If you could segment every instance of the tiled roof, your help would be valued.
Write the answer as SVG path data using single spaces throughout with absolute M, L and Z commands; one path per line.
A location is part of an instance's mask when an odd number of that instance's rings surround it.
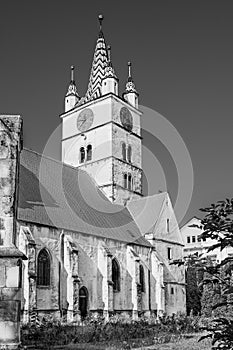
M 18 220 L 69 230 L 75 232 L 79 232 L 139 245 L 151 247 L 150 243 L 142 237 L 138 228 L 127 208 L 109 202 L 91 177 L 84 171 L 72 167 L 55 160 L 40 155 L 32 151 L 24 149 L 21 153 L 20 162 L 19 198 L 18 215 Z
M 105 70 L 108 65 L 108 57 L 106 45 L 104 37 L 102 31 L 100 31 L 97 41 L 95 49 L 94 54 L 91 71 L 87 91 L 84 97 L 79 101 L 77 105 L 81 105 L 85 103 L 101 96 L 101 91 L 102 81 L 105 75 Z

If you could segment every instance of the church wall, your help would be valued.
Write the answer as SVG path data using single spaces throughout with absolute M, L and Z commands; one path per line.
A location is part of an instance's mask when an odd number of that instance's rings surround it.
M 150 289 L 151 299 L 149 303 L 149 285 L 148 272 L 151 267 L 151 252 L 150 248 L 132 245 L 132 247 L 139 260 L 135 265 L 129 265 L 129 261 L 135 261 L 127 259 L 128 254 L 127 250 L 129 246 L 125 243 L 83 234 L 75 232 L 68 232 L 61 230 L 23 222 L 18 223 L 18 230 L 23 227 L 28 229 L 35 242 L 35 272 L 38 254 L 42 248 L 46 248 L 51 256 L 51 275 L 50 286 L 47 287 L 39 286 L 35 289 L 35 303 L 34 307 L 39 311 L 39 315 L 42 316 L 59 318 L 62 312 L 66 314 L 68 309 L 67 317 L 72 321 L 73 317 L 70 313 L 73 313 L 74 305 L 74 295 L 72 271 L 70 259 L 72 259 L 71 255 L 66 252 L 62 253 L 61 242 L 61 236 L 67 237 L 68 241 L 73 242 L 70 246 L 74 246 L 78 253 L 78 284 L 79 288 L 86 287 L 88 291 L 88 310 L 93 313 L 98 312 L 125 312 L 132 316 L 133 310 L 141 312 L 147 312 L 150 310 L 157 310 L 158 304 L 156 295 L 158 286 L 157 283 L 157 276 L 153 273 L 150 274 L 150 282 L 154 290 Z M 120 291 L 116 292 L 111 292 L 111 283 L 109 286 L 109 280 L 111 280 L 111 260 L 114 256 L 117 260 L 120 267 Z M 29 260 L 25 262 L 24 275 L 24 311 L 27 316 L 33 299 L 30 295 L 28 280 L 29 280 Z M 143 265 L 145 273 L 145 292 L 143 292 L 139 300 L 136 294 L 139 275 L 137 271 L 139 263 Z M 21 242 L 18 241 L 18 245 L 26 252 L 28 253 L 27 239 L 19 235 Z M 62 254 L 64 257 L 64 268 L 62 265 Z M 24 321 L 29 319 L 25 316 Z
M 96 101 L 93 101 L 87 105 L 80 107 L 79 108 L 69 112 L 66 114 L 62 116 L 62 139 L 70 137 L 74 135 L 76 135 L 81 132 L 77 129 L 77 120 L 78 116 L 83 109 L 89 108 L 93 111 L 94 115 L 93 123 L 91 127 L 93 128 L 99 125 L 104 124 L 110 121 L 111 121 L 111 98 L 108 96 L 107 98 L 102 100 L 98 100 L 98 104 Z
M 99 129 L 100 128 L 92 129 L 82 133 L 82 136 L 80 133 L 71 138 L 62 141 L 62 158 L 65 163 L 76 167 L 79 166 L 83 167 L 84 164 L 86 165 L 98 160 L 102 160 L 104 158 L 110 157 L 112 154 L 112 141 L 111 143 L 112 135 L 112 129 L 111 124 L 107 124 L 103 126 L 101 126 L 101 133 Z M 82 146 L 86 150 L 88 145 L 92 145 L 92 159 L 84 163 L 80 163 L 80 149 Z
M 133 119 L 133 125 L 132 132 L 136 133 L 137 135 L 141 135 L 140 118 L 142 117 L 140 116 L 141 112 L 137 111 L 137 113 L 135 110 L 130 104 L 120 101 L 114 97 L 112 97 L 112 112 L 111 110 L 112 116 L 112 120 L 117 123 L 121 125 L 120 114 L 120 109 L 124 106 L 126 106 L 130 111 L 132 115 Z
M 129 145 L 133 148 L 132 149 L 131 164 L 139 168 L 141 168 L 141 139 L 140 139 L 127 131 L 116 125 L 112 125 L 112 153 L 115 157 L 123 160 L 122 153 L 122 143 L 125 142 L 127 149 Z

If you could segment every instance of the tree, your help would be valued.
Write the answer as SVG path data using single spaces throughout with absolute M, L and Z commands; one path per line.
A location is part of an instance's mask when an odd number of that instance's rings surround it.
M 211 332 L 206 336 L 202 337 L 200 340 L 207 337 L 211 337 L 213 349 L 221 349 L 228 350 L 233 349 L 233 293 L 232 272 L 233 266 L 231 257 L 227 257 L 222 261 L 214 266 L 207 265 L 203 265 L 206 274 L 208 273 L 211 277 L 210 281 L 214 286 L 212 289 L 214 298 L 212 298 L 212 310 L 218 310 L 225 311 L 225 315 L 214 320 L 211 326 L 206 329 Z M 206 216 L 201 220 L 201 224 L 200 228 L 204 231 L 199 238 L 204 239 L 211 238 L 217 242 L 208 248 L 208 252 L 212 251 L 217 248 L 224 249 L 228 247 L 233 247 L 233 199 L 226 199 L 201 210 Z

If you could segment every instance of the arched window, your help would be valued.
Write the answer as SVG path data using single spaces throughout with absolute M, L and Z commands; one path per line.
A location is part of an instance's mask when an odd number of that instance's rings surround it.
M 128 162 L 132 163 L 131 162 L 132 149 L 130 145 L 128 147 L 127 154 Z
M 81 147 L 80 150 L 80 163 L 83 163 L 85 160 L 85 151 L 84 147 Z
M 87 161 L 90 161 L 92 158 L 92 145 L 88 145 L 87 148 Z
M 120 268 L 118 263 L 116 259 L 114 259 L 116 258 L 112 259 L 112 277 L 113 287 L 113 291 L 117 292 L 120 291 Z
M 122 146 L 122 157 L 125 162 L 126 160 L 126 145 L 123 141 Z
M 141 291 L 144 292 L 145 292 L 145 282 L 144 269 L 142 265 L 140 265 L 139 268 L 139 280 L 141 288 Z
M 81 316 L 82 320 L 83 319 L 87 316 L 88 310 L 88 292 L 87 288 L 83 286 L 83 287 L 80 288 L 79 293 L 79 308 Z
M 130 173 L 128 176 L 128 189 L 131 190 L 132 186 L 132 177 Z
M 37 261 L 37 284 L 41 286 L 49 286 L 50 284 L 50 258 L 48 252 L 45 250 L 47 249 L 42 249 L 39 253 Z

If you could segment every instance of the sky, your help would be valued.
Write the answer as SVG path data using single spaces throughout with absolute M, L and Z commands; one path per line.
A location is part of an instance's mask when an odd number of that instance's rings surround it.
M 71 64 L 76 66 L 76 81 L 80 96 L 86 91 L 94 48 L 98 33 L 98 14 L 104 14 L 103 30 L 106 40 L 112 47 L 112 61 L 120 83 L 120 91 L 123 91 L 127 75 L 127 61 L 131 59 L 133 78 L 140 96 L 140 104 L 158 112 L 172 124 L 182 138 L 189 152 L 192 161 L 194 176 L 194 186 L 192 199 L 182 223 L 190 219 L 193 215 L 200 216 L 199 209 L 219 200 L 232 196 L 233 161 L 232 163 L 233 96 L 233 23 L 232 19 L 233 1 L 193 0 L 115 1 L 75 1 L 71 0 L 61 1 L 8 0 L 1 1 L 0 24 L 0 114 L 19 114 L 23 116 L 24 124 L 24 147 L 42 152 L 47 140 L 60 123 L 59 115 L 64 111 L 64 98 L 69 80 L 69 71 Z M 150 135 L 147 131 L 143 131 L 143 145 L 153 153 L 159 163 L 152 167 L 149 158 L 144 153 L 143 166 L 152 183 L 150 194 L 165 190 L 156 169 L 162 167 L 166 179 L 167 189 L 174 203 L 179 190 L 176 163 L 164 144 Z M 58 138 L 53 156 L 59 158 L 60 146 Z M 144 192 L 147 192 L 147 181 L 144 181 Z M 143 114 L 141 127 L 147 118 Z

